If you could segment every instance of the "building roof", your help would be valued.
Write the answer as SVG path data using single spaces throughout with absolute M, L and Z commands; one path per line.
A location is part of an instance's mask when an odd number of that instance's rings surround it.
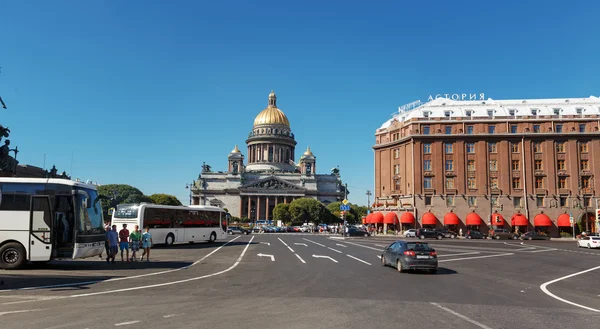
M 257 115 L 254 121 L 254 126 L 265 125 L 282 125 L 290 127 L 290 123 L 287 117 L 284 112 L 277 108 L 276 101 L 277 98 L 273 90 L 269 95 L 269 102 L 267 107 Z
M 511 100 L 496 100 L 489 98 L 486 100 L 454 100 L 446 98 L 438 98 L 426 103 L 420 104 L 416 108 L 406 111 L 401 108 L 390 119 L 383 123 L 379 129 L 384 129 L 388 128 L 394 119 L 403 122 L 413 119 L 436 118 L 465 118 L 469 117 L 482 119 L 487 118 L 491 119 L 496 118 L 515 118 L 532 116 L 561 115 L 600 115 L 600 98 L 593 96 L 586 98 L 527 99 Z

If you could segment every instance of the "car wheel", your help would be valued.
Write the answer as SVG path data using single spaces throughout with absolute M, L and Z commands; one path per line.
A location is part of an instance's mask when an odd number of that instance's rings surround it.
M 368 233 L 364 233 L 363 237 L 364 235 L 364 237 L 368 237 Z
M 467 234 L 466 239 L 471 239 L 472 238 L 469 234 L 468 236 Z
M 519 237 L 515 235 L 514 237 L 513 235 L 513 240 L 517 240 L 518 238 Z
M 532 237 L 528 237 L 528 240 L 532 240 Z
M 455 239 L 456 237 L 456 235 L 451 235 L 451 239 Z
M 501 239 L 500 238 L 500 236 L 496 235 L 495 238 L 497 240 Z
M 432 274 L 436 274 L 437 272 L 437 268 L 435 269 L 430 270 L 431 275 Z
M 209 241 L 210 243 L 214 243 L 216 240 L 216 233 L 214 232 L 212 232 L 210 236 Z
M 166 238 L 165 240 L 165 244 L 166 246 L 170 246 L 173 245 L 175 239 L 173 234 L 169 233 Z
M 17 269 L 21 267 L 25 264 L 26 260 L 26 252 L 24 247 L 18 243 L 12 242 L 6 244 L 0 248 L 0 268 L 7 270 Z
M 244 234 L 247 235 L 249 234 L 249 231 L 245 231 Z
M 419 238 L 421 239 L 425 239 L 425 236 L 424 235 L 420 235 Z
M 443 236 L 439 235 L 437 236 L 436 237 L 437 240 L 442 240 Z
M 404 273 L 404 270 L 402 266 L 402 264 L 400 260 L 397 260 L 396 269 L 397 267 L 398 272 L 402 273 L 403 271 Z
M 385 258 L 382 254 L 381 258 L 381 262 L 383 266 L 386 266 Z
M 591 249 L 591 247 L 589 243 L 587 246 L 588 249 Z

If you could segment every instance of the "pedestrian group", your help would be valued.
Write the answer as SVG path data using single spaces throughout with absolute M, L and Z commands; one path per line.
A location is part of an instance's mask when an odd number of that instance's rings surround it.
M 152 234 L 148 231 L 151 229 L 147 226 L 143 233 L 139 230 L 139 226 L 135 224 L 134 231 L 130 233 L 127 228 L 127 224 L 123 224 L 123 228 L 117 233 L 117 225 L 112 225 L 112 227 L 107 223 L 105 227 L 106 235 L 105 247 L 107 256 L 105 261 L 108 263 L 115 263 L 115 258 L 120 248 L 121 254 L 121 261 L 133 262 L 137 262 L 137 252 L 142 248 L 143 252 L 139 260 L 142 261 L 146 255 L 146 261 L 149 261 L 150 254 L 150 250 L 152 246 Z M 131 259 L 129 256 L 129 251 L 131 248 Z

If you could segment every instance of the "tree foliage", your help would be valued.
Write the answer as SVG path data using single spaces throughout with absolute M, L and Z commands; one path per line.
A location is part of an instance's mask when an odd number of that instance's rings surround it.
M 287 225 L 288 224 L 292 221 L 292 217 L 290 213 L 290 204 L 280 203 L 274 207 L 273 212 L 273 219 L 276 221 L 280 220 Z
M 177 206 L 181 206 L 182 204 L 175 196 L 167 194 L 153 194 L 148 197 L 152 200 L 153 203 L 163 205 Z
M 305 223 L 312 222 L 319 224 L 322 223 L 330 223 L 332 219 L 332 215 L 323 204 L 315 199 L 311 198 L 300 198 L 295 200 L 290 204 L 289 208 L 289 212 L 293 221 L 296 222 L 301 222 Z
M 366 216 L 367 207 L 363 206 L 359 206 L 354 204 L 349 203 L 350 207 L 350 211 L 346 211 L 346 221 L 350 224 L 360 224 L 363 216 Z M 342 221 L 340 207 L 342 203 L 340 202 L 334 202 L 327 205 L 327 209 L 330 211 L 336 222 Z
M 149 202 L 153 202 L 149 197 L 144 195 L 140 190 L 132 186 L 124 184 L 110 184 L 106 185 L 102 185 L 98 187 L 98 193 L 101 195 L 107 196 L 109 199 L 101 201 L 102 205 L 103 212 L 106 218 L 109 208 L 116 208 L 117 204 L 132 203 Z

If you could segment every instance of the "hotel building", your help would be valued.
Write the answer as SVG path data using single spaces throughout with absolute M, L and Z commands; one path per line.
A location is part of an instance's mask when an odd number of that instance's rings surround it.
M 591 96 L 587 98 L 508 100 L 457 100 L 438 98 L 423 104 L 416 102 L 411 109 L 401 109 L 375 132 L 375 195 L 374 212 L 379 211 L 391 218 L 400 218 L 403 228 L 448 226 L 453 229 L 475 228 L 485 233 L 492 228 L 505 228 L 512 231 L 540 230 L 557 237 L 561 231 L 572 233 L 571 217 L 575 231 L 599 231 L 596 216 L 597 203 L 600 195 L 600 158 L 600 98 Z

